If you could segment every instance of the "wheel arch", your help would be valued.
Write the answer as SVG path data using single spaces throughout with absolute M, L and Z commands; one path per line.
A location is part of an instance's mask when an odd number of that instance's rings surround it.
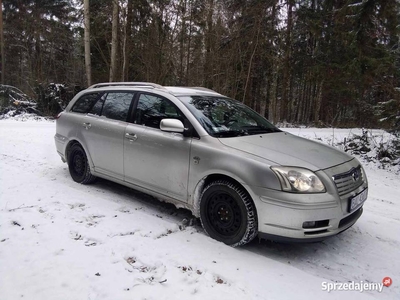
M 65 158 L 68 163 L 68 158 L 70 150 L 73 145 L 77 144 L 82 147 L 85 152 L 86 155 L 90 166 L 92 168 L 94 167 L 90 154 L 86 147 L 78 140 L 77 139 L 73 139 L 69 141 L 65 149 Z
M 240 179 L 234 177 L 226 174 L 220 173 L 213 173 L 205 176 L 198 182 L 195 188 L 193 195 L 192 204 L 193 202 L 193 208 L 192 212 L 196 217 L 200 217 L 200 208 L 201 196 L 203 191 L 206 186 L 212 182 L 219 180 L 225 180 L 233 183 L 237 185 L 241 188 L 246 192 L 253 203 L 255 208 L 256 208 L 253 197 L 252 197 L 250 192 L 249 191 L 240 181 Z

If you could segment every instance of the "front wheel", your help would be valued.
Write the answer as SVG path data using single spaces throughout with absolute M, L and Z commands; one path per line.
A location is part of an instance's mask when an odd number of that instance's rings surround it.
M 86 154 L 82 147 L 77 144 L 73 144 L 70 149 L 68 156 L 68 163 L 69 171 L 71 176 L 74 181 L 79 183 L 86 184 L 91 183 L 97 178 L 90 173 L 90 168 Z
M 200 218 L 204 229 L 209 236 L 215 239 L 233 247 L 243 245 L 251 241 L 257 235 L 258 231 L 257 214 L 253 201 L 245 190 L 237 184 L 224 180 L 219 180 L 213 182 L 206 186 L 201 195 L 200 212 Z

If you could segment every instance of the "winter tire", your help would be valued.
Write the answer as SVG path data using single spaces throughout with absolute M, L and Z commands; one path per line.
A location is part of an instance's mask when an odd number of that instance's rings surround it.
M 256 210 L 253 201 L 245 190 L 237 184 L 224 180 L 219 180 L 211 183 L 205 187 L 201 195 L 200 212 L 200 218 L 204 229 L 209 236 L 228 245 L 235 247 L 243 245 L 251 241 L 258 234 L 258 227 Z
M 90 168 L 87 157 L 85 152 L 81 146 L 77 144 L 70 147 L 68 158 L 68 163 L 69 171 L 71 176 L 74 181 L 80 183 L 87 184 L 91 183 L 97 178 L 91 174 Z

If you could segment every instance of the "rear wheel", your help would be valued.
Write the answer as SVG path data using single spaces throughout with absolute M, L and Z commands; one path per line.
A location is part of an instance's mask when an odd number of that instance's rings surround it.
M 235 246 L 243 245 L 251 241 L 257 235 L 258 231 L 257 216 L 254 204 L 247 192 L 237 184 L 224 180 L 218 180 L 206 186 L 201 196 L 200 211 L 200 216 L 203 227 L 207 234 L 211 237 L 228 245 Z
M 86 154 L 82 147 L 77 144 L 73 144 L 70 149 L 68 156 L 68 163 L 69 171 L 71 176 L 74 181 L 79 183 L 86 184 L 91 183 L 97 178 L 90 173 L 90 168 Z

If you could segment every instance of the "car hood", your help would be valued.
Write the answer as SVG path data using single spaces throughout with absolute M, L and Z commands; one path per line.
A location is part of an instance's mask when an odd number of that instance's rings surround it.
M 273 133 L 258 135 L 245 136 L 230 138 L 219 138 L 220 142 L 226 146 L 263 158 L 274 164 L 290 166 L 297 166 L 307 168 L 313 171 L 329 168 L 346 162 L 354 159 L 350 155 L 329 146 L 284 132 Z

